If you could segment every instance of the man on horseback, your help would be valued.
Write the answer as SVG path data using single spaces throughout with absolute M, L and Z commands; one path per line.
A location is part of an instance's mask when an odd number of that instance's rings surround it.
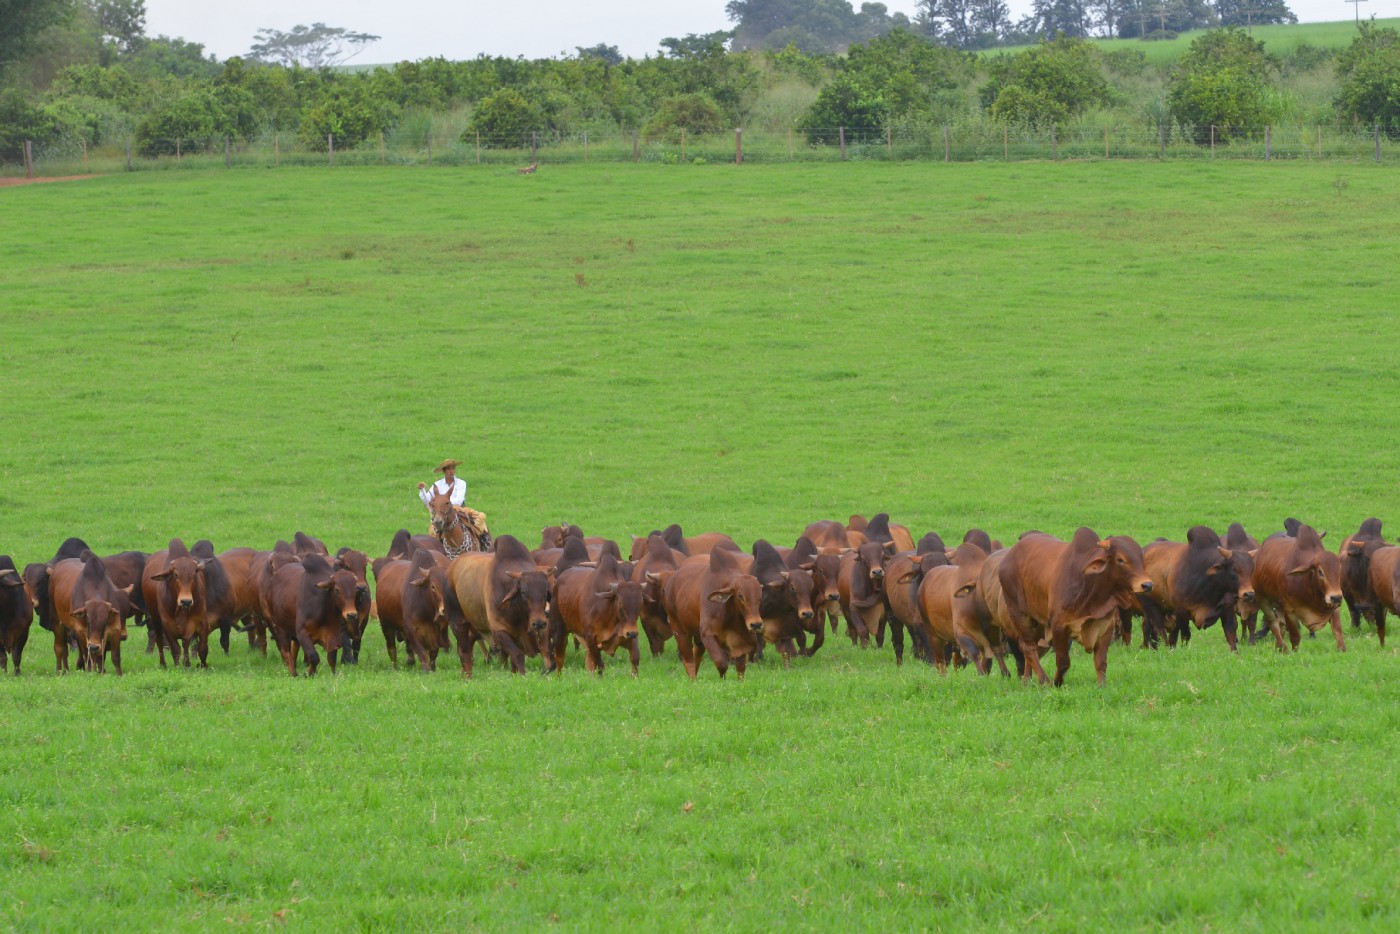
M 419 496 L 430 513 L 430 530 L 442 543 L 449 558 L 468 551 L 491 551 L 492 538 L 487 528 L 485 514 L 465 506 L 467 483 L 456 475 L 456 468 L 462 462 L 447 458 L 434 470 L 445 475 L 430 486 L 422 482 L 418 484 Z

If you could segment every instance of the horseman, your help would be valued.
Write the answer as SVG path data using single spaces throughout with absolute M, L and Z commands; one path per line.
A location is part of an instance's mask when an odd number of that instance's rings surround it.
M 492 538 L 487 528 L 485 514 L 465 506 L 467 486 L 465 481 L 456 476 L 456 469 L 462 462 L 447 458 L 434 471 L 444 475 L 430 486 L 422 482 L 418 483 L 419 497 L 431 513 L 430 531 L 441 541 L 450 558 L 467 551 L 489 551 L 492 547 Z

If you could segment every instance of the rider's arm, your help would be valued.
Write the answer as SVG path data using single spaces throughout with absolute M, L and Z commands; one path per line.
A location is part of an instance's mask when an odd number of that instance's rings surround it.
M 431 499 L 435 489 L 436 483 L 435 483 L 417 491 L 419 496 L 425 506 L 431 507 Z
M 467 484 L 462 478 L 458 477 L 455 482 L 453 490 L 450 497 L 450 502 L 456 506 L 464 506 L 467 490 Z

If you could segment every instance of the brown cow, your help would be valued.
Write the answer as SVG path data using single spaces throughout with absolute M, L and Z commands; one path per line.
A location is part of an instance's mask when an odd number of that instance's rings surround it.
M 839 552 L 850 547 L 846 526 L 837 520 L 821 520 L 809 524 L 804 531 L 802 537 L 807 539 L 820 551 Z
M 919 591 L 927 571 L 948 564 L 947 553 L 940 536 L 935 533 L 929 533 L 920 540 L 918 553 L 901 553 L 890 557 L 885 564 L 885 597 L 889 612 L 888 617 L 897 666 L 902 665 L 904 644 L 904 629 L 908 629 L 914 645 L 915 657 L 932 664 L 934 660 L 933 647 L 928 629 L 919 606 Z M 885 621 L 883 617 L 878 624 L 877 645 L 881 642 Z
M 697 678 L 701 645 L 707 651 L 723 679 L 732 660 L 739 678 L 743 679 L 748 657 L 757 650 L 757 639 L 763 628 L 761 612 L 762 588 L 755 576 L 742 572 L 744 554 L 717 547 L 708 557 L 698 556 L 687 561 L 664 582 L 663 601 L 675 635 L 680 657 L 691 680 Z
M 406 558 L 385 558 L 374 559 L 371 565 L 375 583 L 375 609 L 385 643 L 386 653 L 394 667 L 398 667 L 398 642 L 409 642 L 403 626 L 402 595 L 414 563 Z
M 1220 621 L 1229 650 L 1237 650 L 1237 606 L 1240 594 L 1240 577 L 1234 553 L 1223 545 L 1217 533 L 1207 526 L 1199 525 L 1189 529 L 1186 543 L 1158 540 L 1143 548 L 1145 569 L 1153 584 L 1152 590 L 1137 599 L 1144 613 L 1143 645 L 1156 648 L 1164 628 L 1170 645 L 1175 645 L 1178 637 L 1189 642 L 1192 624 L 1200 630 Z
M 847 631 L 853 645 L 868 648 L 872 631 L 877 629 L 886 610 L 883 580 L 885 559 L 896 550 L 895 544 L 869 541 L 842 556 L 838 585 L 840 593 L 840 606 L 847 623 Z
M 251 632 L 259 609 L 258 593 L 254 578 L 254 572 L 260 552 L 254 549 L 244 547 L 232 548 L 213 556 L 211 545 L 208 554 L 215 558 L 226 583 L 227 594 L 216 607 L 211 606 L 209 611 L 212 623 L 220 628 L 220 644 L 226 655 L 229 650 L 229 635 L 235 627 L 241 632 Z M 210 603 L 215 586 L 206 564 L 206 580 L 208 587 L 206 602 Z M 190 551 L 195 557 L 204 558 L 204 542 L 200 542 Z M 250 637 L 250 648 L 255 645 Z
M 399 622 L 410 649 L 417 658 L 421 669 L 425 672 L 435 670 L 438 653 L 451 646 L 446 642 L 449 625 L 448 594 L 452 591 L 447 575 L 448 560 L 444 556 L 423 550 L 417 552 L 400 587 L 399 606 L 401 614 Z
M 292 544 L 293 549 L 299 557 L 303 557 L 315 554 L 329 559 L 330 555 L 328 548 L 323 541 L 298 530 L 295 534 Z
M 69 636 L 75 637 L 81 653 L 80 668 L 105 672 L 105 656 L 110 653 L 116 673 L 122 675 L 120 644 L 127 635 L 123 619 L 128 613 L 129 591 L 116 588 L 108 577 L 102 559 L 88 551 L 83 559 L 65 559 L 54 565 L 51 574 L 51 593 L 54 623 L 56 670 L 61 674 L 68 670 Z
M 15 675 L 19 675 L 22 657 L 34 616 L 35 602 L 20 572 L 9 555 L 0 555 L 0 673 L 8 668 L 9 661 L 13 659 Z
M 148 614 L 141 588 L 141 580 L 149 555 L 139 551 L 127 551 L 103 557 L 103 564 L 113 585 L 120 590 L 131 588 L 129 604 L 129 619 L 132 624 L 145 627 Z
M 1375 594 L 1370 585 L 1369 567 L 1372 554 L 1378 549 L 1385 546 L 1380 519 L 1372 517 L 1363 522 L 1358 532 L 1346 538 L 1338 549 L 1342 564 L 1342 592 L 1354 630 L 1359 630 L 1362 617 L 1374 619 Z
M 344 546 L 337 551 L 332 562 L 333 568 L 349 570 L 357 578 L 356 603 L 358 618 L 353 622 L 347 621 L 347 641 L 341 653 L 341 661 L 346 664 L 357 665 L 364 632 L 372 618 L 373 604 L 367 577 L 369 559 L 364 553 Z M 444 554 L 442 564 L 447 565 Z M 433 554 L 442 554 L 438 552 L 429 552 Z
M 203 563 L 203 570 L 206 614 L 210 632 L 217 628 L 220 636 L 220 645 L 226 656 L 229 650 L 230 634 L 234 625 L 243 618 L 242 608 L 237 605 L 233 582 L 215 551 L 211 542 L 207 539 L 196 542 L 190 550 L 190 556 Z
M 754 544 L 749 572 L 758 580 L 762 588 L 760 614 L 763 620 L 763 641 L 776 646 L 786 668 L 799 649 L 796 640 L 806 633 L 822 634 L 815 624 L 815 612 L 812 605 L 813 583 L 811 572 L 803 567 L 790 567 L 777 549 L 765 540 L 759 539 Z
M 1237 603 L 1237 615 L 1248 638 L 1253 641 L 1259 610 L 1253 586 L 1253 575 L 1254 563 L 1260 543 L 1247 533 L 1239 522 L 1234 522 L 1229 527 L 1223 545 L 1232 552 L 1240 579 L 1240 594 Z
M 180 538 L 170 539 L 169 547 L 152 555 L 144 570 L 141 586 L 156 635 L 161 667 L 165 667 L 165 648 L 170 648 L 173 664 L 191 665 L 190 648 L 194 646 L 202 668 L 209 668 L 207 660 L 210 625 L 206 602 L 205 563 L 192 556 Z
M 314 676 L 319 666 L 318 645 L 326 651 L 331 671 L 335 673 L 339 651 L 346 641 L 346 623 L 357 621 L 356 593 L 358 585 L 352 572 L 344 569 L 334 569 L 324 555 L 313 553 L 302 556 L 300 562 L 286 564 L 274 573 L 269 593 L 264 594 L 269 613 L 268 623 L 283 659 L 293 677 L 297 675 L 298 652 L 305 652 L 308 676 Z
M 665 642 L 673 636 L 673 630 L 662 600 L 664 581 L 677 570 L 683 557 L 673 551 L 658 532 L 649 536 L 641 550 L 641 558 L 634 563 L 632 579 L 642 585 L 643 601 L 640 613 L 641 625 L 646 635 L 652 658 L 660 658 L 664 651 Z
M 957 643 L 962 652 L 982 675 L 990 672 L 989 654 L 995 657 L 1003 675 L 1009 677 L 1010 673 L 1005 662 L 1005 655 L 1009 649 L 1017 659 L 1018 671 L 1024 674 L 1026 669 L 1024 659 L 1015 643 L 1007 638 L 1004 623 L 1006 616 L 1004 592 L 999 577 L 1000 566 L 1007 553 L 1007 549 L 998 549 L 985 557 L 980 566 L 976 580 L 976 585 L 966 597 L 957 597 L 952 601 L 953 625 Z M 974 540 L 963 543 L 977 545 Z
M 888 513 L 880 513 L 870 520 L 862 532 L 866 541 L 877 541 L 883 544 L 893 543 L 895 547 L 895 553 L 915 551 L 915 543 L 911 533 L 906 526 L 890 523 Z
M 814 630 L 821 630 L 829 619 L 831 632 L 835 633 L 842 613 L 839 584 L 842 556 L 849 549 L 845 547 L 822 550 L 805 535 L 798 539 L 796 545 L 786 557 L 789 567 L 802 567 L 812 573 L 814 590 Z M 820 638 L 808 653 L 803 645 L 804 654 L 813 654 L 821 644 Z
M 267 627 L 271 613 L 270 602 L 273 582 L 276 572 L 282 568 L 300 561 L 289 542 L 279 540 L 271 551 L 259 551 L 252 560 L 249 573 L 256 607 L 249 632 L 249 648 L 260 652 L 264 657 L 267 653 Z
M 1268 630 L 1273 633 L 1278 650 L 1287 651 L 1282 633 L 1286 627 L 1292 648 L 1297 650 L 1300 640 L 1300 624 L 1315 633 L 1325 625 L 1331 624 L 1338 651 L 1346 651 L 1339 610 L 1343 600 L 1341 585 L 1341 558 L 1323 547 L 1320 535 L 1310 525 L 1298 525 L 1298 536 L 1273 535 L 1262 544 L 1255 562 L 1254 579 L 1255 592 Z
M 1374 616 L 1380 647 L 1384 649 L 1386 617 L 1387 612 L 1400 615 L 1400 547 L 1384 546 L 1372 552 L 1368 571 L 1371 590 L 1375 596 Z
M 618 646 L 627 645 L 633 677 L 637 675 L 639 662 L 638 621 L 643 602 L 643 585 L 623 575 L 616 556 L 609 551 L 601 557 L 596 568 L 576 566 L 563 571 L 555 580 L 555 597 L 550 607 L 553 617 L 550 644 L 554 670 L 562 670 L 569 633 L 584 645 L 586 671 L 601 674 L 604 666 L 602 652 L 615 655 Z
M 956 607 L 960 601 L 967 602 L 976 588 L 987 553 L 974 542 L 964 542 L 953 552 L 950 564 L 924 570 L 918 592 L 918 607 L 931 649 L 931 661 L 941 673 L 946 673 L 948 649 L 961 646 L 969 659 L 976 660 L 978 673 L 987 674 L 988 668 L 984 658 L 979 659 L 982 650 L 968 633 L 959 631 L 957 620 L 966 617 L 967 612 L 958 613 Z
M 445 554 L 442 544 L 433 534 L 421 534 L 413 535 L 406 529 L 401 528 L 394 536 L 385 557 L 392 559 L 398 559 L 411 560 L 417 550 L 425 548 L 440 554 Z
M 1054 646 L 1057 668 L 1054 685 L 1061 686 L 1070 665 L 1069 646 L 1072 637 L 1093 654 L 1099 684 L 1106 680 L 1107 651 L 1117 623 L 1119 608 L 1129 604 L 1135 594 L 1148 593 L 1153 587 L 1143 568 L 1142 549 L 1126 535 L 1101 540 L 1092 530 L 1081 526 L 1069 543 L 1041 533 L 1028 533 L 1012 546 L 998 569 L 1004 594 L 1007 630 L 1017 640 L 1025 660 L 1027 678 L 1033 669 L 1042 683 L 1047 679 L 1039 661 L 1039 648 L 1047 641 Z
M 537 566 L 526 546 L 513 536 L 503 535 L 496 539 L 494 553 L 468 552 L 454 559 L 449 569 L 449 576 L 464 618 L 454 632 L 463 674 L 472 675 L 472 648 L 477 639 L 492 644 L 508 658 L 515 674 L 524 674 L 526 656 L 539 654 L 547 634 L 549 620 L 547 608 L 552 593 L 547 573 Z M 546 658 L 547 668 L 553 658 Z

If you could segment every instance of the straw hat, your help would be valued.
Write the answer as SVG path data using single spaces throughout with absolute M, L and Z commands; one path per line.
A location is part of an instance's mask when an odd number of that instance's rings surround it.
M 450 468 L 455 468 L 463 462 L 453 459 L 445 459 L 439 466 L 434 469 L 434 472 L 444 472 Z

